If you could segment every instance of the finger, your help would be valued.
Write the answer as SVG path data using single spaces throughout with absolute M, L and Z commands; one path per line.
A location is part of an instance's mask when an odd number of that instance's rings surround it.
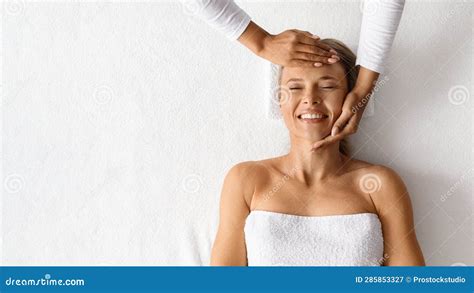
M 330 144 L 338 141 L 352 134 L 357 130 L 358 120 L 356 115 L 352 115 L 350 119 L 346 126 L 341 129 L 343 130 L 336 134 L 327 136 L 327 137 L 313 144 L 313 150 L 316 149 L 322 148 Z
M 349 111 L 343 111 L 336 121 L 335 122 L 332 128 L 331 134 L 334 135 L 341 131 L 343 129 L 354 114 L 355 113 L 353 113 Z
M 354 133 L 354 125 L 357 124 L 357 118 L 354 114 L 354 116 L 352 116 L 347 125 L 347 126 L 343 128 L 341 132 L 335 135 L 331 135 L 322 140 L 319 141 L 313 144 L 313 149 L 318 149 L 341 140 L 350 135 Z
M 324 147 L 328 145 L 336 142 L 341 140 L 349 134 L 344 131 L 334 136 L 328 136 L 322 140 L 319 141 L 313 144 L 312 149 L 313 150 L 319 149 Z
M 317 39 L 309 37 L 306 35 L 300 35 L 300 37 L 298 40 L 300 43 L 310 45 L 316 46 L 321 49 L 329 53 L 329 52 L 334 54 L 331 55 L 337 55 L 337 51 L 336 51 L 329 46 L 321 42 L 320 39 Z
M 345 136 L 350 135 L 356 132 L 358 125 L 358 120 L 359 122 L 357 115 L 352 115 L 347 123 L 342 124 L 342 126 L 338 127 L 338 132 L 333 135 L 334 136 L 341 134 L 345 137 Z
M 344 131 L 348 132 L 349 134 L 353 134 L 357 131 L 360 120 L 360 115 L 354 114 L 350 119 L 344 128 Z
M 290 67 L 306 67 L 308 68 L 313 67 L 311 68 L 322 66 L 322 63 L 318 62 L 311 61 L 299 59 L 292 59 L 287 66 Z M 320 65 L 315 65 L 315 63 L 317 63 Z
M 299 52 L 295 52 L 293 55 L 294 59 L 306 60 L 309 61 L 320 62 L 328 64 L 331 64 L 337 62 L 337 60 L 332 58 L 325 57 L 309 53 Z
M 320 42 L 320 37 L 316 35 L 314 35 L 307 31 L 303 31 L 296 29 L 292 31 L 299 33 L 300 37 L 299 41 L 303 44 L 316 46 L 320 48 L 322 50 L 332 55 L 338 55 L 337 51 L 331 48 L 330 46 Z
M 299 34 L 297 39 L 300 43 L 310 45 L 321 47 L 319 45 L 321 44 L 320 41 L 319 37 L 309 36 L 306 34 Z M 332 49 L 328 46 L 324 44 L 323 44 L 324 46 L 321 46 L 323 50 L 330 51 L 328 50 Z M 325 46 L 329 48 L 329 49 L 326 50 L 324 47 Z
M 320 37 L 311 33 L 308 31 L 303 31 L 296 29 L 294 29 L 294 31 L 307 36 L 311 38 L 320 39 Z
M 292 30 L 295 34 L 296 38 L 294 39 L 299 43 L 304 43 L 302 42 L 312 45 L 317 45 L 320 40 L 320 37 L 316 35 L 314 35 L 306 31 L 303 31 L 295 29 L 293 30 Z
M 316 55 L 328 57 L 328 58 L 334 55 L 335 57 L 335 54 L 322 49 L 316 46 L 309 45 L 300 43 L 295 47 L 296 51 L 306 53 L 314 54 Z

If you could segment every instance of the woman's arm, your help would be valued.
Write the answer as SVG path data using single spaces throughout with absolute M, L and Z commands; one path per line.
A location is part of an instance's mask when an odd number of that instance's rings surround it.
M 187 0 L 183 2 L 187 10 L 191 12 L 205 21 L 211 26 L 222 33 L 231 40 L 237 40 L 258 56 L 268 60 L 268 61 L 285 66 L 293 66 L 318 67 L 324 64 L 330 64 L 340 61 L 336 51 L 326 45 L 319 42 L 319 37 L 315 36 L 308 32 L 294 29 L 285 31 L 279 34 L 275 35 L 270 34 L 251 20 L 250 16 L 232 0 Z
M 212 248 L 211 257 L 211 266 L 247 266 L 247 257 L 244 233 L 245 220 L 250 212 L 250 203 L 254 188 L 251 163 L 245 162 L 238 164 L 231 168 L 224 180 L 221 196 L 220 205 L 220 214 L 218 231 Z
M 373 173 L 378 177 L 379 187 L 377 191 L 370 195 L 376 205 L 378 214 L 382 224 L 384 243 L 384 266 L 425 266 L 424 258 L 416 237 L 411 200 L 405 184 L 397 173 L 391 169 L 383 166 L 375 166 Z
M 379 73 L 383 73 L 385 60 L 389 53 L 404 9 L 405 0 L 365 0 L 358 48 L 356 64 L 361 66 L 369 70 Z
M 251 20 L 250 16 L 232 0 L 181 0 L 187 11 L 189 11 L 197 16 L 206 22 L 212 27 L 224 34 L 228 39 L 235 40 L 242 34 L 249 24 Z

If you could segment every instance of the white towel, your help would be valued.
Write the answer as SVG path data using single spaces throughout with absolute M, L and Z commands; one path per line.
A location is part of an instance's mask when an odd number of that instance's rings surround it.
M 266 95 L 265 99 L 267 112 L 267 117 L 271 119 L 281 119 L 282 117 L 281 112 L 279 106 L 279 99 L 278 95 L 279 91 L 285 88 L 280 89 L 281 66 L 273 63 L 268 63 L 268 71 L 266 83 L 265 87 L 266 89 Z M 285 90 L 281 93 L 285 95 Z
M 268 62 L 267 69 L 268 73 L 266 74 L 265 97 L 265 106 L 267 110 L 267 118 L 275 120 L 282 119 L 282 117 L 279 105 L 279 98 L 278 94 L 281 92 L 283 98 L 289 98 L 289 92 L 287 88 L 283 86 L 280 86 L 280 82 L 281 72 L 282 66 Z M 369 117 L 374 115 L 374 104 L 375 92 L 374 92 L 365 109 L 362 117 Z
M 244 229 L 248 266 L 379 266 L 383 261 L 383 239 L 381 223 L 376 213 L 361 213 L 345 215 L 317 216 L 300 216 L 266 211 L 254 210 L 247 217 Z

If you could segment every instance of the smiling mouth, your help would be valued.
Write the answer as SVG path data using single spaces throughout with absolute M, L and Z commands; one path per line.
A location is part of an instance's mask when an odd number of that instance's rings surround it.
M 330 116 L 326 115 L 317 113 L 319 114 L 302 114 L 297 116 L 298 119 L 309 123 L 315 123 L 323 121 Z

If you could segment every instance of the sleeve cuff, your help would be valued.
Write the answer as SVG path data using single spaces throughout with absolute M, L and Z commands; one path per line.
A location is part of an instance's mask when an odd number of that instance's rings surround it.
M 373 62 L 367 61 L 369 60 L 364 60 L 363 58 L 357 57 L 356 62 L 356 66 L 359 65 L 365 68 L 378 73 L 380 74 L 384 73 L 384 66 L 381 64 L 377 64 Z
M 248 26 L 251 21 L 251 20 L 250 16 L 245 13 L 244 14 L 240 22 L 233 31 L 228 34 L 227 37 L 231 40 L 236 40 L 241 36 Z

